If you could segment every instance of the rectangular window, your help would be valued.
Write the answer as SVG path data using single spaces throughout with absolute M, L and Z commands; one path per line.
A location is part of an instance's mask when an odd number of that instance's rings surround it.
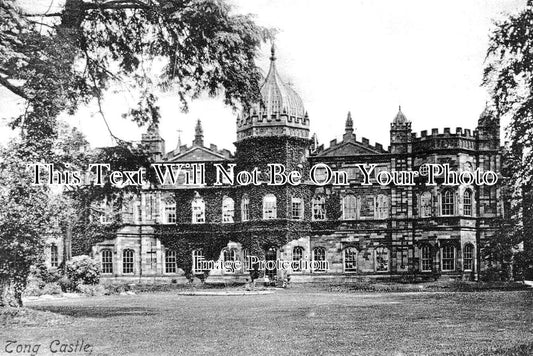
M 303 203 L 301 199 L 297 198 L 292 198 L 292 219 L 297 220 L 302 220 L 303 218 Z
M 113 266 L 112 251 L 107 249 L 106 250 L 102 250 L 101 254 L 102 258 L 102 273 L 106 274 L 110 274 L 113 273 Z
M 241 220 L 244 221 L 248 221 L 249 219 L 249 199 L 247 198 L 243 198 L 241 204 Z
M 134 261 L 133 258 L 133 250 L 124 250 L 123 255 L 123 273 L 126 274 L 132 274 L 133 272 Z
M 165 272 L 168 273 L 176 273 L 177 271 L 177 262 L 176 251 L 171 250 L 167 250 L 165 256 Z
M 51 246 L 51 267 L 58 267 L 59 263 L 58 249 L 57 245 L 53 244 Z
M 165 208 L 166 222 L 169 223 L 176 223 L 176 206 L 174 205 L 166 205 Z
M 424 272 L 431 271 L 432 269 L 432 264 L 431 247 L 429 246 L 423 246 L 421 252 L 421 270 Z
M 442 250 L 442 270 L 445 271 L 451 271 L 455 270 L 455 248 L 452 246 L 444 246 Z

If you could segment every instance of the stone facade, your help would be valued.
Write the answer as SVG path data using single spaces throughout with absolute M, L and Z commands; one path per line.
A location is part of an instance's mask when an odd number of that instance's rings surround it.
M 480 258 L 480 250 L 489 235 L 494 233 L 493 220 L 504 213 L 499 186 L 462 185 L 444 186 L 442 177 L 438 177 L 436 186 L 427 186 L 419 176 L 408 186 L 374 184 L 361 186 L 362 173 L 357 164 L 376 164 L 375 171 L 422 171 L 425 164 L 448 164 L 454 171 L 500 171 L 501 161 L 499 120 L 486 111 L 482 114 L 475 130 L 461 129 L 413 133 L 409 121 L 400 109 L 391 124 L 389 149 L 355 136 L 352 117 L 347 117 L 342 141 L 333 140 L 327 148 L 309 139 L 309 117 L 298 95 L 277 74 L 273 51 L 270 71 L 261 89 L 263 101 L 244 112 L 237 119 L 236 153 L 203 144 L 203 128 L 198 121 L 195 139 L 190 147 L 181 144 L 173 151 L 165 152 L 164 142 L 156 128 L 151 128 L 141 139 L 152 150 L 156 163 L 190 163 L 194 172 L 194 164 L 205 164 L 207 185 L 184 185 L 181 177 L 176 185 L 164 185 L 132 198 L 122 212 L 124 226 L 113 240 L 102 242 L 93 247 L 93 254 L 102 264 L 104 279 L 185 282 L 184 272 L 175 265 L 179 251 L 165 247 L 158 233 L 162 227 L 173 226 L 176 235 L 193 237 L 199 233 L 207 237 L 222 233 L 267 237 L 261 245 L 264 260 L 303 261 L 299 267 L 285 272 L 280 268 L 264 271 L 272 279 L 289 273 L 293 282 L 324 281 L 342 282 L 370 278 L 405 278 L 425 279 L 448 278 L 476 279 L 484 266 Z M 214 186 L 214 163 L 235 164 L 235 172 L 257 168 L 265 171 L 268 163 L 282 163 L 288 170 L 298 170 L 305 177 L 301 185 L 261 186 Z M 308 176 L 309 168 L 319 164 L 327 165 L 335 172 L 346 172 L 347 181 L 342 184 L 314 185 Z M 246 260 L 246 253 L 239 242 L 231 242 L 220 251 L 220 261 Z M 222 268 L 212 271 L 209 278 L 245 280 L 248 271 Z M 194 250 L 190 257 L 194 264 L 202 253 Z M 283 241 L 270 246 L 268 241 Z M 324 261 L 326 268 L 319 267 Z

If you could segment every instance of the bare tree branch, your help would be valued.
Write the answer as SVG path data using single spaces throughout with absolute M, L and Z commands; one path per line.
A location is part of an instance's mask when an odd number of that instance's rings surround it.
M 0 77 L 0 85 L 1 85 L 9 90 L 15 94 L 27 100 L 29 100 L 30 99 L 22 89 L 10 83 L 9 80 L 1 76 Z

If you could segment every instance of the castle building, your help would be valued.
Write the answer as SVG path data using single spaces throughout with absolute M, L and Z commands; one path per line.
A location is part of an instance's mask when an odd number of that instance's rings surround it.
M 266 262 L 259 269 L 271 280 L 289 274 L 292 282 L 321 281 L 351 281 L 370 278 L 396 279 L 407 276 L 423 279 L 450 278 L 475 280 L 484 266 L 480 252 L 487 238 L 494 233 L 494 220 L 503 214 L 499 185 L 462 184 L 445 186 L 443 176 L 437 177 L 434 185 L 427 184 L 422 176 L 412 177 L 412 184 L 377 184 L 374 175 L 381 172 L 412 171 L 427 174 L 429 165 L 448 164 L 451 170 L 460 172 L 493 171 L 499 175 L 501 155 L 499 119 L 492 116 L 489 110 L 484 111 L 475 130 L 458 128 L 453 132 L 448 128 L 413 133 L 410 122 L 400 108 L 390 125 L 390 144 L 388 148 L 355 135 L 353 119 L 348 112 L 342 141 L 331 140 L 328 148 L 318 144 L 309 135 L 310 119 L 298 94 L 277 73 L 275 53 L 272 49 L 270 68 L 261 89 L 262 101 L 248 108 L 237 117 L 235 152 L 204 144 L 202 125 L 198 120 L 192 145 L 181 145 L 168 152 L 157 128 L 152 126 L 142 137 L 143 144 L 151 150 L 155 163 L 181 165 L 183 169 L 176 182 L 151 188 L 132 198 L 122 211 L 123 226 L 114 239 L 95 244 L 92 255 L 101 263 L 103 279 L 129 280 L 184 281 L 185 271 L 178 261 L 187 261 L 192 273 L 201 275 L 206 268 L 211 270 L 208 278 L 242 280 L 249 277 L 249 272 L 234 261 L 246 262 L 248 256 L 256 256 Z M 300 185 L 215 184 L 218 178 L 228 183 L 229 178 L 216 172 L 215 166 L 234 167 L 234 172 L 258 170 L 268 172 L 270 163 L 280 163 L 287 171 L 298 171 L 303 178 Z M 360 164 L 374 167 L 370 185 L 363 185 L 364 177 Z M 185 181 L 197 174 L 205 174 L 205 182 Z M 207 264 L 208 256 L 216 256 L 217 268 Z M 274 261 L 289 261 L 290 268 L 280 265 Z M 314 181 L 310 179 L 311 167 L 316 167 Z M 325 181 L 329 174 L 340 179 Z M 263 174 L 264 180 L 273 178 Z

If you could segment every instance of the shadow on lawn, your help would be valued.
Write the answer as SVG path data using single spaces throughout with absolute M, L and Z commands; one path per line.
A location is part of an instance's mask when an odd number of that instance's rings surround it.
M 96 306 L 92 307 L 76 306 L 36 306 L 30 308 L 32 309 L 42 311 L 47 311 L 63 315 L 79 318 L 104 318 L 124 316 L 148 316 L 157 314 L 152 308 L 128 307 L 104 307 Z

